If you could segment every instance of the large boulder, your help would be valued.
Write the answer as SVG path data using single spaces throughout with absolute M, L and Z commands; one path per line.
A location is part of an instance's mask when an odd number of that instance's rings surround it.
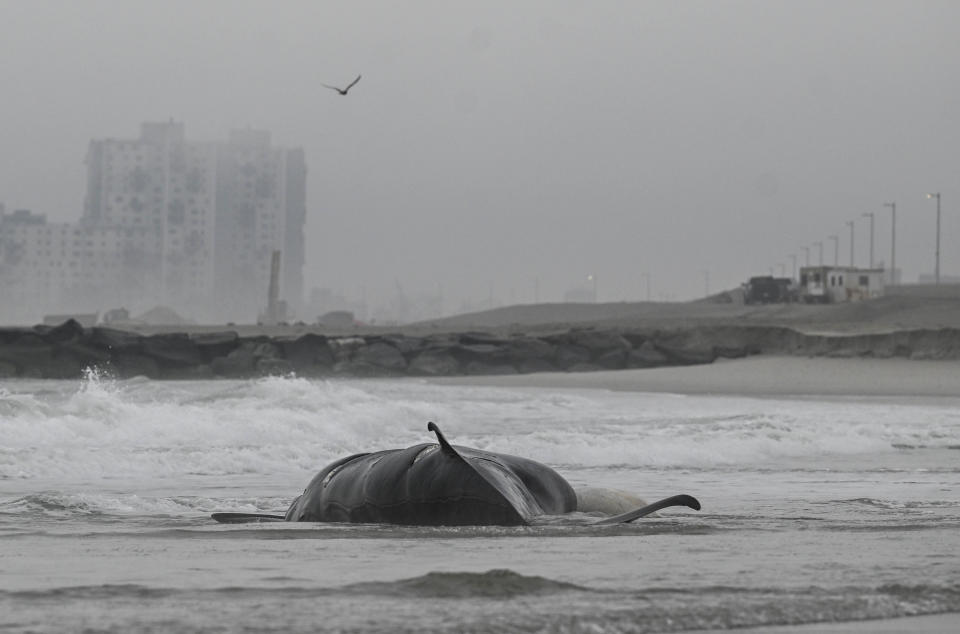
M 142 350 L 145 355 L 155 359 L 162 369 L 168 366 L 173 368 L 199 365 L 205 361 L 198 346 L 186 333 L 167 333 L 145 337 L 142 343 Z
M 109 363 L 112 357 L 111 351 L 90 345 L 81 340 L 72 340 L 60 344 L 59 349 L 59 354 L 68 354 L 77 359 L 79 363 L 85 367 L 101 366 Z
M 594 364 L 605 369 L 622 369 L 626 367 L 628 355 L 631 350 L 628 348 L 624 349 L 612 349 L 598 354 L 594 359 Z
M 374 338 L 368 338 L 368 344 L 373 343 L 378 340 L 388 344 L 399 350 L 407 360 L 426 347 L 425 339 L 418 337 L 412 337 L 400 334 L 389 334 Z
M 428 349 L 421 352 L 411 361 L 408 367 L 408 373 L 413 375 L 428 376 L 446 376 L 458 374 L 460 370 L 460 364 L 446 348 Z
M 630 351 L 627 358 L 627 366 L 631 368 L 644 368 L 657 367 L 669 364 L 669 360 L 667 356 L 656 347 L 650 340 L 646 340 L 638 347 Z
M 253 376 L 256 372 L 257 361 L 264 357 L 262 347 L 264 343 L 257 340 L 246 340 L 224 357 L 218 357 L 212 360 L 210 364 L 212 370 L 216 375 L 233 378 L 243 378 Z
M 5 344 L 0 344 L 0 361 L 16 368 L 17 374 L 21 376 L 31 376 L 39 378 L 44 376 L 43 369 L 53 362 L 56 346 L 49 343 L 36 334 L 26 333 L 19 336 L 12 342 Z
M 448 348 L 449 353 L 453 356 L 463 365 L 473 362 L 477 362 L 485 365 L 494 366 L 510 364 L 511 357 L 510 350 L 505 343 L 491 343 L 461 344 L 455 345 Z
M 121 352 L 127 353 L 139 351 L 143 337 L 136 333 L 111 328 L 101 327 L 93 327 L 91 331 L 89 340 L 90 344 L 96 347 L 108 350 L 114 354 Z
M 35 329 L 45 341 L 56 344 L 79 339 L 84 336 L 84 329 L 80 323 L 71 318 L 59 325 L 49 329 L 41 327 Z
M 355 353 L 351 361 L 355 363 L 365 363 L 381 369 L 388 373 L 399 373 L 406 369 L 407 362 L 402 353 L 396 348 L 388 343 L 380 342 L 375 343 L 359 348 Z
M 556 356 L 556 346 L 542 339 L 531 337 L 516 337 L 508 341 L 510 358 L 513 366 L 521 373 L 558 371 L 558 369 L 554 363 Z
M 705 347 L 676 347 L 671 345 L 658 343 L 656 346 L 668 359 L 672 364 L 685 365 L 710 364 L 718 357 L 713 346 Z
M 238 334 L 234 331 L 222 331 L 214 332 L 196 333 L 189 335 L 189 339 L 196 345 L 205 363 L 210 363 L 214 358 L 226 356 L 239 346 L 239 339 Z
M 285 358 L 290 364 L 295 373 L 307 376 L 323 375 L 331 371 L 334 361 L 333 353 L 328 343 L 327 337 L 319 334 L 308 333 L 294 339 L 279 339 L 277 343 L 280 347 Z
M 615 331 L 587 329 L 577 329 L 569 332 L 568 343 L 584 347 L 590 350 L 594 357 L 598 357 L 610 351 L 619 351 L 625 353 L 632 348 L 631 342 Z
M 582 346 L 566 343 L 562 343 L 556 346 L 555 364 L 561 369 L 568 370 L 577 364 L 590 363 L 592 358 L 591 351 L 587 348 Z
M 128 378 L 136 376 L 145 376 L 149 378 L 157 378 L 160 374 L 160 369 L 158 364 L 155 359 L 140 354 L 127 352 L 120 352 L 112 356 L 111 365 L 119 376 L 123 378 Z
M 42 374 L 43 378 L 58 379 L 72 379 L 82 377 L 84 369 L 92 365 L 72 354 L 63 350 L 55 350 L 52 360 L 45 366 L 38 367 Z
M 332 353 L 334 362 L 337 363 L 350 360 L 356 351 L 368 343 L 361 337 L 339 337 L 329 339 L 328 344 Z

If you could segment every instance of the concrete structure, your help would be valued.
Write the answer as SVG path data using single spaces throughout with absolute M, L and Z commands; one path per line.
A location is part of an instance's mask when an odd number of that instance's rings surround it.
M 871 269 L 862 269 L 854 267 L 822 266 L 809 266 L 800 268 L 800 299 L 809 302 L 832 303 L 850 301 L 858 301 L 883 296 L 884 292 L 885 270 L 881 268 Z
M 124 306 L 137 313 L 162 304 L 198 322 L 254 322 L 267 292 L 272 251 L 283 253 L 278 293 L 296 313 L 302 304 L 304 252 L 303 233 L 306 211 L 306 169 L 303 150 L 272 147 L 269 132 L 249 130 L 234 131 L 225 143 L 187 141 L 182 122 L 143 123 L 139 138 L 93 140 L 86 155 L 87 189 L 82 217 L 77 224 L 47 223 L 45 217 L 22 210 L 7 214 L 0 211 L 0 291 L 7 300 L 0 311 L 0 319 L 10 322 L 29 322 L 48 312 L 101 311 Z

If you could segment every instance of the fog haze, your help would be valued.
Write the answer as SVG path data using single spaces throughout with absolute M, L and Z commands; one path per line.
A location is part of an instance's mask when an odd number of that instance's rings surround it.
M 833 264 L 832 234 L 839 236 L 840 263 L 849 263 L 849 220 L 856 220 L 856 265 L 867 266 L 870 212 L 876 213 L 876 260 L 890 261 L 890 214 L 883 202 L 897 201 L 897 264 L 907 282 L 934 271 L 935 205 L 924 193 L 943 194 L 941 275 L 960 275 L 960 72 L 960 4 L 953 2 L 433 2 L 210 2 L 2 2 L 0 160 L 0 199 L 9 209 L 27 208 L 58 221 L 78 221 L 83 208 L 85 148 L 93 138 L 134 138 L 142 121 L 182 120 L 190 140 L 219 140 L 238 127 L 269 129 L 275 144 L 305 148 L 308 163 L 305 288 L 328 288 L 376 306 L 390 301 L 400 287 L 410 296 L 442 292 L 444 314 L 501 304 L 556 301 L 594 275 L 599 301 L 645 300 L 648 275 L 653 299 L 689 299 L 738 285 L 752 275 L 792 270 L 790 253 L 817 263 L 816 240 L 824 243 L 824 263 Z M 320 83 L 345 85 L 361 72 L 364 78 L 344 98 Z

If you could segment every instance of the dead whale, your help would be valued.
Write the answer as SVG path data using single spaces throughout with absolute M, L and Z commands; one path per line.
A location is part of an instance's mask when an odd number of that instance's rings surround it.
M 246 513 L 213 513 L 212 518 L 223 523 L 270 521 L 375 523 L 430 526 L 498 525 L 505 526 L 527 525 L 539 517 L 560 515 L 576 511 L 589 512 L 624 508 L 625 494 L 603 489 L 586 489 L 578 492 L 553 469 L 530 459 L 450 445 L 436 424 L 430 422 L 426 428 L 436 434 L 438 443 L 426 443 L 407 448 L 352 455 L 331 463 L 317 474 L 299 497 L 295 499 L 284 516 Z M 676 495 L 598 520 L 595 524 L 613 524 L 629 522 L 669 506 L 686 506 L 699 511 L 700 503 L 690 495 Z

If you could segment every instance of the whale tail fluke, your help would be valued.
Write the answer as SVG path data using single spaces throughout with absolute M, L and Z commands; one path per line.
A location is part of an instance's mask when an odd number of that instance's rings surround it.
M 285 517 L 281 515 L 251 513 L 229 512 L 220 512 L 211 514 L 212 518 L 219 523 L 235 524 L 250 523 L 273 522 L 281 522 L 285 521 Z
M 653 503 L 637 509 L 597 521 L 594 525 L 610 525 L 631 522 L 635 520 L 667 507 L 674 506 L 685 506 L 699 511 L 701 508 L 700 502 L 695 498 L 689 495 L 681 494 L 665 498 Z

